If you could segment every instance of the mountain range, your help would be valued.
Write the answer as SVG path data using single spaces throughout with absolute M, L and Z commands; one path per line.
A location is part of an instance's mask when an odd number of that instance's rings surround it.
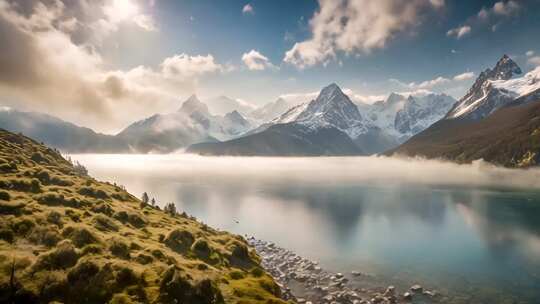
M 288 156 L 345 155 L 367 155 L 379 153 L 447 159 L 459 162 L 469 162 L 480 159 L 507 166 L 529 166 L 540 162 L 539 148 L 538 109 L 536 101 L 540 101 L 540 67 L 523 75 L 520 67 L 505 54 L 494 67 L 481 73 L 467 93 L 458 101 L 447 95 L 424 92 L 403 94 L 392 93 L 385 99 L 371 104 L 355 103 L 335 84 L 326 85 L 314 100 L 298 104 L 281 98 L 256 109 L 239 101 L 223 96 L 208 102 L 202 102 L 194 95 L 185 100 L 177 111 L 154 115 L 133 123 L 114 136 L 101 134 L 46 114 L 20 111 L 8 108 L 0 108 L 0 127 L 15 132 L 20 132 L 68 153 L 167 153 L 183 149 L 192 153 L 208 155 L 255 155 Z
M 192 145 L 186 151 L 206 155 L 366 155 L 382 152 L 395 147 L 402 142 L 444 116 L 455 101 L 452 97 L 442 94 L 405 95 L 391 94 L 387 99 L 371 105 L 365 104 L 358 106 L 334 83 L 322 89 L 318 97 L 310 102 L 294 106 L 282 114 L 250 131 L 243 137 L 223 142 L 203 143 Z M 333 138 L 328 138 L 327 134 L 333 134 Z M 295 147 L 287 150 L 287 145 Z
M 414 136 L 402 145 L 388 152 L 387 155 L 402 155 L 446 159 L 464 163 L 479 159 L 500 165 L 511 167 L 524 167 L 538 164 L 540 160 L 540 86 L 540 66 L 521 77 L 514 77 L 522 73 L 518 65 L 506 55 L 497 62 L 496 66 L 481 73 L 467 94 L 455 104 L 445 117 L 425 130 Z

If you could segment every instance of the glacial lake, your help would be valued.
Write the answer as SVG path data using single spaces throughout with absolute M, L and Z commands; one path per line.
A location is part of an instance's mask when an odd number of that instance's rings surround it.
M 355 270 L 370 274 L 383 284 L 395 285 L 402 290 L 415 283 L 441 292 L 449 303 L 540 303 L 540 170 L 512 170 L 493 167 L 481 162 L 462 166 L 434 161 L 406 160 L 372 157 L 278 158 L 204 157 L 181 154 L 166 155 L 71 155 L 89 169 L 90 174 L 99 179 L 124 185 L 130 193 L 139 196 L 145 191 L 161 205 L 174 201 L 178 208 L 217 228 L 270 241 L 320 263 L 323 268 L 346 273 Z

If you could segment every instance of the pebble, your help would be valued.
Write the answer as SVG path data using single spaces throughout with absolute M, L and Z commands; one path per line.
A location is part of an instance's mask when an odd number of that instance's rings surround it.
M 254 247 L 262 260 L 262 265 L 269 274 L 273 276 L 281 291 L 283 300 L 303 304 L 390 304 L 401 303 L 396 296 L 396 288 L 391 285 L 384 289 L 376 289 L 353 287 L 348 278 L 342 273 L 332 273 L 321 268 L 316 261 L 306 259 L 286 249 L 278 247 L 275 243 L 266 242 L 251 237 L 247 239 L 250 246 Z M 414 293 L 421 293 L 434 298 L 435 292 L 425 290 L 419 285 L 413 285 L 410 290 L 402 294 L 402 300 L 411 301 Z M 350 274 L 354 277 L 364 276 L 360 271 L 351 271 Z M 295 291 L 300 291 L 301 297 L 294 296 Z M 296 283 L 291 286 L 292 281 Z M 295 289 L 291 290 L 293 285 Z

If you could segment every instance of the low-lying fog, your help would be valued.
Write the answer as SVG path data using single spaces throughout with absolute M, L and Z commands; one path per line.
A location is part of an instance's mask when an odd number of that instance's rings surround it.
M 118 155 L 89 154 L 72 156 L 90 169 L 90 174 L 100 177 L 104 171 L 116 170 L 118 175 L 147 173 L 156 178 L 187 176 L 194 178 L 213 179 L 213 178 L 244 179 L 248 182 L 268 180 L 314 182 L 397 184 L 439 185 L 457 186 L 484 187 L 540 188 L 540 169 L 511 169 L 496 167 L 481 161 L 468 165 L 459 165 L 454 163 L 431 160 L 378 157 L 261 157 L 208 157 L 186 154 L 144 155 Z

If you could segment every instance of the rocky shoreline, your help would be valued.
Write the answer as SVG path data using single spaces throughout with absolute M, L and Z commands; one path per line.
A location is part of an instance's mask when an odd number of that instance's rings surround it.
M 314 304 L 318 303 L 331 304 L 385 304 L 408 303 L 438 303 L 440 297 L 436 291 L 428 290 L 419 285 L 413 285 L 407 290 L 399 291 L 394 286 L 378 287 L 364 283 L 369 280 L 369 275 L 354 270 L 346 274 L 329 272 L 321 268 L 318 263 L 302 257 L 286 249 L 279 247 L 273 243 L 264 241 L 249 237 L 248 242 L 262 258 L 262 265 L 274 278 L 282 290 L 283 299 L 302 304 Z

